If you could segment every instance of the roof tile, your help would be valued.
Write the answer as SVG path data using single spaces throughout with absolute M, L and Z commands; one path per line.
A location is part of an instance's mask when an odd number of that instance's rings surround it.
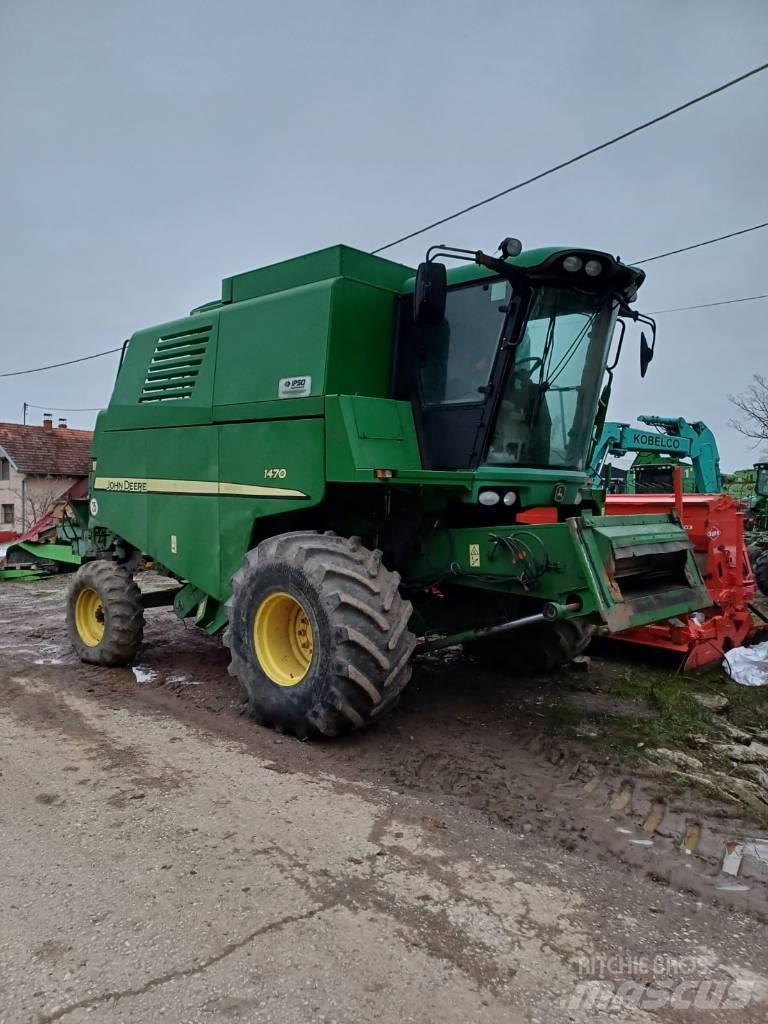
M 90 469 L 90 455 L 93 435 L 91 431 L 59 427 L 49 429 L 39 426 L 0 422 L 0 444 L 19 472 L 27 474 L 59 476 L 87 476 Z

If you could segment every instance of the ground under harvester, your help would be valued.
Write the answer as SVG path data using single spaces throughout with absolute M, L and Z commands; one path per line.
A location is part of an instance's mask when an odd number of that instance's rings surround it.
M 498 255 L 434 248 L 417 270 L 348 248 L 334 247 L 223 280 L 222 298 L 192 311 L 189 316 L 135 333 L 126 344 L 109 406 L 97 419 L 90 486 L 90 550 L 69 591 L 67 622 L 82 660 L 102 665 L 128 664 L 141 644 L 144 608 L 158 595 L 141 595 L 132 573 L 149 559 L 178 582 L 172 607 L 212 634 L 222 630 L 231 651 L 231 668 L 256 719 L 302 736 L 332 735 L 366 724 L 390 708 L 409 679 L 413 652 L 462 643 L 469 655 L 513 669 L 543 670 L 562 665 L 585 647 L 595 626 L 611 633 L 704 608 L 711 602 L 685 532 L 671 509 L 656 515 L 602 516 L 602 493 L 588 487 L 587 466 L 597 420 L 604 417 L 611 373 L 628 323 L 653 323 L 630 307 L 645 275 L 602 252 L 575 248 L 522 250 L 507 238 Z M 643 373 L 654 351 L 643 333 L 640 340 Z M 448 273 L 442 257 L 465 261 Z

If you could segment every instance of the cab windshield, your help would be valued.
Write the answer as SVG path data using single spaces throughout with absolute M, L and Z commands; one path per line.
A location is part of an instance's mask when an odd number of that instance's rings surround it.
M 757 495 L 761 497 L 768 497 L 768 467 L 760 467 L 757 473 L 755 490 Z
M 485 462 L 494 465 L 516 465 L 584 470 L 592 435 L 604 369 L 617 308 L 611 297 L 591 295 L 564 288 L 543 288 L 535 292 L 524 332 L 517 345 L 501 399 Z

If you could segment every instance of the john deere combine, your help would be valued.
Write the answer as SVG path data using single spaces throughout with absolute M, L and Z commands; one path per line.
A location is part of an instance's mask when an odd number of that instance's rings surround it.
M 438 247 L 417 270 L 348 248 L 335 247 L 223 280 L 222 297 L 179 320 L 137 332 L 126 344 L 109 407 L 99 415 L 94 443 L 90 511 L 91 550 L 69 590 L 68 621 L 74 645 L 84 661 L 107 666 L 131 662 L 141 642 L 145 602 L 131 574 L 148 558 L 179 581 L 174 610 L 211 633 L 224 630 L 235 675 L 257 720 L 303 735 L 332 735 L 366 724 L 390 708 L 409 679 L 413 651 L 460 643 L 476 657 L 534 670 L 553 669 L 583 649 L 594 627 L 617 631 L 704 607 L 710 603 L 684 533 L 674 515 L 602 517 L 602 494 L 588 488 L 587 466 L 594 433 L 608 401 L 602 378 L 614 368 L 627 321 L 653 323 L 630 308 L 645 274 L 601 252 L 575 248 L 527 250 L 508 238 L 497 255 Z M 644 374 L 654 348 L 641 336 L 641 367 Z M 448 273 L 442 258 L 465 261 Z M 608 356 L 616 332 L 616 357 Z

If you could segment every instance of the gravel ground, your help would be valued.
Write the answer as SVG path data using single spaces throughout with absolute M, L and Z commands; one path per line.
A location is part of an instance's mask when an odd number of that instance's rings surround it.
M 147 646 L 135 671 L 86 669 L 68 653 L 63 622 L 63 579 L 0 589 L 2 715 L 0 719 L 0 1023 L 13 1022 L 308 1021 L 765 1021 L 768 1011 L 764 878 L 759 865 L 742 865 L 737 878 L 723 871 L 722 843 L 754 837 L 754 826 L 718 803 L 661 793 L 657 782 L 548 735 L 540 717 L 555 692 L 540 683 L 511 684 L 449 658 L 421 665 L 399 711 L 372 731 L 334 743 L 302 744 L 259 728 L 242 715 L 220 645 L 160 610 L 148 615 Z

